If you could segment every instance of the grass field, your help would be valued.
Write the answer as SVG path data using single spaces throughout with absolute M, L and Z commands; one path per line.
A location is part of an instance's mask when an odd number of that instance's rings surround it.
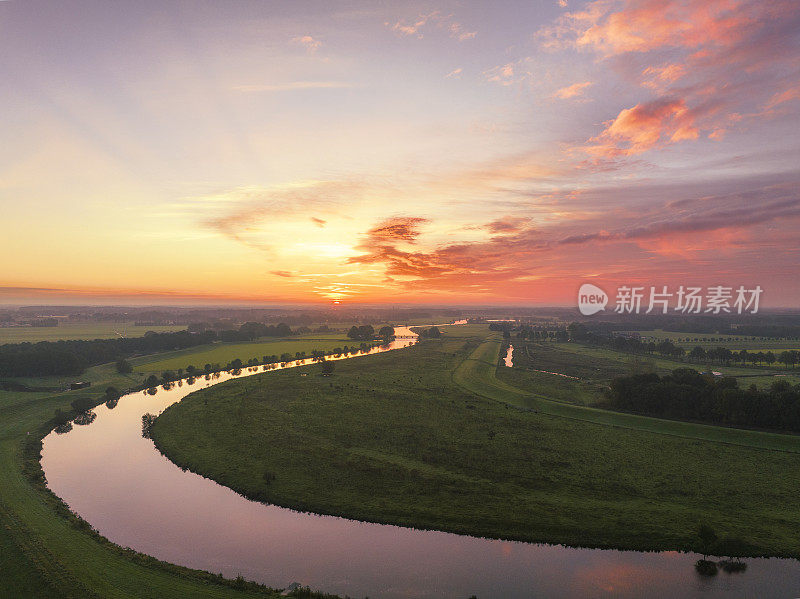
M 697 518 L 708 519 L 720 533 L 746 540 L 754 551 L 798 556 L 798 465 L 798 438 L 674 422 L 584 408 L 568 388 L 536 384 L 537 379 L 507 379 L 497 368 L 501 340 L 487 335 L 485 324 L 447 328 L 446 340 L 429 342 L 403 352 L 338 363 L 334 377 L 291 377 L 281 372 L 236 381 L 204 392 L 220 394 L 219 413 L 205 418 L 191 399 L 181 404 L 176 444 L 210 438 L 233 425 L 238 430 L 214 451 L 183 457 L 204 460 L 225 472 L 230 485 L 293 506 L 375 520 L 497 536 L 643 548 L 641 538 L 650 537 L 649 547 L 688 547 Z M 240 590 L 209 575 L 159 563 L 112 546 L 64 515 L 58 501 L 24 475 L 26 442 L 46 432 L 41 427 L 57 407 L 68 410 L 70 400 L 83 396 L 99 398 L 107 385 L 125 388 L 140 383 L 144 373 L 120 376 L 110 364 L 88 369 L 80 378 L 94 382 L 90 389 L 70 392 L 0 392 L 0 597 L 152 598 L 169 597 L 274 597 L 274 593 L 253 588 Z M 571 361 L 576 374 L 586 375 L 610 358 L 570 344 L 553 344 L 551 361 Z M 339 334 L 314 334 L 292 341 L 306 343 L 314 338 L 345 345 Z M 252 454 L 240 457 L 234 438 L 245 444 L 259 439 Z M 31 385 L 56 386 L 74 379 L 26 379 Z M 277 475 L 269 489 L 259 484 L 266 468 Z M 163 362 L 165 355 L 136 358 L 134 364 Z M 268 397 L 247 386 L 258 379 Z M 255 407 L 253 423 L 237 420 Z M 757 449 L 770 446 L 785 452 Z M 287 445 L 304 451 L 284 451 Z
M 765 450 L 773 436 L 616 414 L 537 398 L 495 377 L 501 339 L 466 328 L 449 330 L 444 340 L 428 341 L 398 353 L 338 364 L 334 377 L 297 377 L 282 371 L 227 382 L 193 395 L 164 412 L 152 429 L 157 443 L 174 461 L 248 495 L 282 505 L 369 520 L 483 535 L 584 545 L 650 549 L 680 549 L 693 547 L 693 532 L 699 520 L 707 521 L 721 534 L 734 539 L 749 552 L 800 556 L 800 540 L 795 533 L 800 522 L 800 454 Z M 721 430 L 754 446 L 705 441 L 716 436 L 704 429 Z M 787 442 L 800 451 L 800 439 L 787 436 Z M 266 472 L 275 476 L 271 483 L 264 482 Z
M 514 369 L 498 369 L 498 376 L 524 389 L 537 385 L 550 391 L 541 390 L 543 395 L 577 403 L 592 403 L 597 399 L 600 388 L 607 387 L 612 378 L 643 371 L 652 371 L 664 376 L 676 368 L 687 367 L 699 370 L 713 370 L 739 379 L 740 386 L 747 387 L 753 384 L 760 388 L 767 387 L 777 380 L 785 380 L 793 384 L 800 382 L 800 369 L 769 368 L 765 367 L 757 368 L 737 366 L 721 366 L 717 364 L 699 364 L 665 358 L 658 355 L 639 356 L 606 348 L 571 343 L 529 342 L 513 339 L 514 351 Z M 573 381 L 568 385 L 569 379 L 536 372 L 533 369 L 577 377 L 581 381 Z
M 472 355 L 454 370 L 452 378 L 456 384 L 477 395 L 555 416 L 610 426 L 703 441 L 708 441 L 776 451 L 800 453 L 800 436 L 740 429 L 661 419 L 600 409 L 571 402 L 560 401 L 544 394 L 538 387 L 516 387 L 502 380 L 503 375 L 497 376 L 499 355 L 501 344 L 500 336 L 491 336 L 475 349 Z M 560 349 L 591 357 L 603 356 L 606 351 L 575 344 L 561 344 Z M 616 352 L 609 352 L 622 356 L 627 355 Z
M 757 380 L 766 381 L 770 379 L 769 373 L 778 373 L 786 380 L 800 382 L 800 368 L 786 368 L 781 365 L 765 366 L 755 368 L 736 365 L 727 366 L 718 364 L 696 364 L 686 360 L 670 359 L 655 355 L 638 356 L 639 361 L 649 362 L 654 366 L 657 372 L 664 372 L 683 367 L 688 367 L 700 370 L 711 370 L 719 372 L 727 376 L 742 377 L 742 384 L 746 381 L 749 386 L 750 377 L 758 377 Z M 573 354 L 572 360 L 582 360 L 591 358 L 615 361 L 620 364 L 628 364 L 635 358 L 634 354 L 625 353 L 602 347 L 590 346 L 574 343 L 563 343 L 561 344 L 550 344 L 557 346 L 561 351 Z
M 185 325 L 165 326 L 135 326 L 133 322 L 127 323 L 62 323 L 55 327 L 0 327 L 0 344 L 46 341 L 108 339 L 121 336 L 130 337 L 142 337 L 147 331 L 164 332 L 173 332 L 187 329 Z
M 23 472 L 25 442 L 46 432 L 40 428 L 52 415 L 55 408 L 68 409 L 71 400 L 80 396 L 99 397 L 108 384 L 123 388 L 134 383 L 137 379 L 117 374 L 109 364 L 88 370 L 84 377 L 96 382 L 87 390 L 58 393 L 21 393 L 0 391 L 0 597 L 10 599 L 33 598 L 37 599 L 70 598 L 77 599 L 195 597 L 221 598 L 276 597 L 276 593 L 253 589 L 242 591 L 221 583 L 210 575 L 168 565 L 159 565 L 154 559 L 120 550 L 90 534 L 76 522 L 59 514 L 61 504 L 48 493 L 30 482 Z

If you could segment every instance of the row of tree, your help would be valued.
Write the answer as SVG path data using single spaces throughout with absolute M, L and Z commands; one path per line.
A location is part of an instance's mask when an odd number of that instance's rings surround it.
M 572 324 L 569 331 L 571 339 L 620 351 L 637 354 L 659 354 L 663 356 L 679 359 L 687 359 L 692 362 L 699 363 L 715 363 L 727 365 L 734 363 L 745 365 L 765 364 L 770 365 L 778 363 L 793 367 L 800 362 L 800 353 L 796 350 L 787 350 L 776 354 L 771 351 L 751 352 L 745 349 L 738 351 L 723 347 L 718 347 L 706 349 L 698 345 L 687 352 L 685 348 L 675 345 L 671 340 L 664 340 L 657 342 L 644 342 L 639 338 L 620 335 L 603 335 L 579 329 L 572 330 Z
M 185 376 L 194 377 L 212 374 L 223 371 L 234 371 L 246 368 L 262 366 L 267 367 L 273 367 L 279 364 L 285 364 L 299 360 L 310 359 L 315 362 L 327 362 L 326 358 L 361 353 L 368 353 L 375 345 L 363 341 L 358 347 L 345 345 L 341 348 L 337 347 L 332 350 L 314 350 L 307 352 L 284 353 L 280 355 L 265 355 L 261 358 L 251 358 L 246 361 L 238 358 L 225 364 L 215 363 L 206 363 L 201 369 L 191 364 L 184 369 L 170 370 L 163 371 L 160 377 L 154 374 L 149 375 L 145 381 L 144 386 L 148 388 L 160 385 L 167 385 L 172 382 L 181 379 Z
M 759 390 L 754 385 L 746 389 L 739 388 L 736 378 L 703 375 L 690 368 L 679 368 L 662 377 L 654 373 L 640 374 L 617 378 L 612 381 L 608 399 L 610 406 L 616 409 L 672 419 L 700 421 L 728 425 L 792 431 L 800 432 L 800 385 L 791 385 L 786 381 L 776 381 L 767 390 Z
M 722 364 L 738 363 L 742 365 L 752 364 L 750 365 L 762 364 L 771 365 L 777 362 L 785 365 L 794 367 L 800 360 L 800 352 L 796 350 L 786 350 L 776 354 L 770 351 L 749 352 L 745 349 L 737 351 L 722 347 L 711 348 L 707 350 L 700 346 L 696 346 L 686 355 L 690 360 L 696 362 L 716 362 Z
M 440 338 L 442 334 L 439 328 L 435 326 L 429 327 L 431 328 L 421 330 L 419 334 L 419 338 Z
M 283 323 L 273 326 L 260 323 L 246 323 L 237 329 L 217 332 L 209 330 L 198 333 L 183 331 L 163 333 L 148 332 L 143 337 L 85 340 L 44 341 L 36 343 L 21 343 L 0 345 L 0 377 L 26 377 L 80 374 L 89 366 L 116 361 L 136 355 L 143 355 L 188 348 L 217 341 L 247 341 L 263 336 L 289 336 L 294 333 L 289 326 Z
M 373 326 L 369 325 L 363 325 L 357 326 L 353 325 L 347 334 L 348 338 L 355 340 L 368 341 L 372 341 L 377 337 L 382 339 L 387 342 L 394 338 L 395 332 L 393 327 L 388 325 L 382 327 L 376 332 Z

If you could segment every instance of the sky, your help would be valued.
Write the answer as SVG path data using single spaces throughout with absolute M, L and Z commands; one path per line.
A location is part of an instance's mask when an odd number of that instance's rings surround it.
M 386 303 L 572 305 L 579 285 L 762 286 L 762 305 L 797 307 L 800 290 L 800 7 L 796 0 L 551 0 L 515 2 L 49 2 L 0 0 L 0 228 L 4 258 L 0 274 L 0 302 L 143 302 Z

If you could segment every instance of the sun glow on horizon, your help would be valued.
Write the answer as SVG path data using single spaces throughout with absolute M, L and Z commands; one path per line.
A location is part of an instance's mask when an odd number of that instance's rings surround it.
M 24 3 L 0 3 L 0 51 L 19 60 L 0 63 L 5 80 L 19 83 L 4 90 L 0 181 L 5 243 L 16 258 L 6 261 L 0 281 L 0 300 L 56 301 L 60 298 L 158 298 L 169 301 L 488 303 L 569 303 L 577 280 L 588 276 L 603 285 L 634 281 L 678 282 L 688 274 L 697 283 L 761 284 L 766 305 L 789 305 L 800 292 L 796 276 L 800 145 L 793 134 L 800 109 L 800 6 L 790 0 L 726 2 L 713 0 L 605 3 L 592 0 L 561 6 L 445 2 L 435 8 L 442 17 L 419 22 L 419 6 L 357 3 L 358 11 L 329 5 L 312 14 L 295 5 L 231 5 L 211 12 L 203 2 L 191 14 L 173 5 L 136 4 L 126 12 L 87 10 L 85 20 L 62 27 L 72 10 L 54 3 L 38 10 Z

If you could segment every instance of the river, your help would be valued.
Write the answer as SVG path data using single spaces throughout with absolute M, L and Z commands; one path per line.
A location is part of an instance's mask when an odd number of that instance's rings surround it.
M 474 593 L 479 599 L 544 597 L 575 598 L 597 597 L 640 598 L 794 597 L 800 595 L 800 562 L 795 560 L 747 559 L 747 572 L 701 578 L 692 567 L 698 555 L 673 552 L 648 553 L 582 549 L 479 538 L 322 516 L 250 501 L 223 486 L 177 467 L 156 450 L 152 441 L 141 436 L 141 416 L 148 412 L 156 415 L 191 392 L 229 379 L 264 372 L 262 368 L 242 370 L 240 375 L 221 373 L 218 378 L 182 380 L 167 391 L 160 387 L 155 395 L 139 392 L 123 396 L 113 409 L 101 404 L 92 423 L 61 434 L 53 432 L 44 439 L 42 464 L 50 489 L 109 540 L 170 562 L 234 577 L 240 575 L 281 589 L 294 581 L 327 592 L 377 599 L 422 598 L 465 599 Z M 402 349 L 415 342 L 410 331 L 398 328 L 398 339 L 382 351 Z

